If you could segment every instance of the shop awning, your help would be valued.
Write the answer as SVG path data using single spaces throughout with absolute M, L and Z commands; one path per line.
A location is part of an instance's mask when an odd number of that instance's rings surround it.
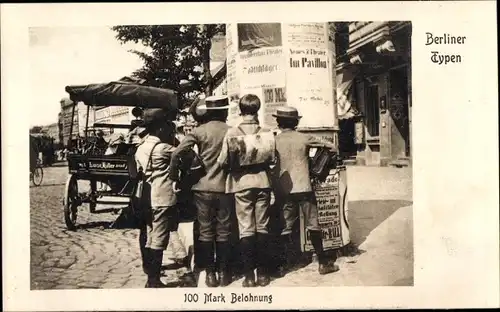
M 354 117 L 357 113 L 356 109 L 352 106 L 353 98 L 353 83 L 355 76 L 355 74 L 347 71 L 337 74 L 337 103 L 338 119 L 348 119 Z

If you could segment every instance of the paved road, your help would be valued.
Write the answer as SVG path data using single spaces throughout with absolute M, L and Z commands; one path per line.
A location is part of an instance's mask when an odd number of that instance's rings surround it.
M 112 213 L 90 214 L 87 205 L 82 206 L 79 211 L 78 220 L 83 226 L 74 232 L 66 230 L 63 218 L 62 198 L 64 190 L 64 185 L 67 175 L 67 169 L 63 167 L 46 168 L 43 184 L 38 187 L 30 187 L 31 219 L 31 289 L 106 288 L 143 288 L 145 281 L 145 277 L 142 271 L 138 246 L 138 231 L 131 229 L 108 229 L 109 224 L 116 219 L 117 215 Z M 167 271 L 166 279 L 174 281 L 181 271 Z M 84 181 L 78 187 L 88 187 Z
M 363 243 L 358 246 L 358 250 L 354 252 L 349 256 L 339 258 L 337 263 L 340 267 L 340 271 L 329 275 L 320 276 L 317 272 L 317 263 L 313 263 L 304 268 L 291 273 L 284 278 L 273 281 L 272 285 L 279 286 L 313 287 L 318 286 L 324 287 L 333 286 L 413 286 L 413 255 L 412 224 L 411 220 L 412 210 L 411 205 L 399 209 L 392 215 L 373 230 Z
M 31 289 L 108 288 L 142 288 L 146 279 L 142 272 L 137 243 L 137 230 L 127 229 L 110 229 L 106 227 L 118 216 L 111 213 L 89 214 L 87 205 L 80 209 L 78 220 L 84 225 L 75 232 L 68 231 L 64 225 L 62 207 L 62 199 L 67 172 L 65 167 L 46 168 L 43 184 L 39 187 L 30 187 L 31 217 Z M 313 263 L 306 267 L 289 274 L 284 278 L 273 281 L 271 285 L 286 286 L 413 285 L 413 261 L 411 169 L 356 167 L 350 167 L 348 171 L 349 199 L 349 217 L 351 225 L 351 238 L 358 248 L 352 256 L 339 258 L 338 263 L 341 268 L 341 272 L 321 277 L 317 274 L 317 263 Z M 165 281 L 174 281 L 185 272 L 183 269 L 166 271 Z M 240 287 L 241 281 L 236 281 L 229 287 Z M 86 183 L 81 183 L 80 187 L 87 187 Z
M 337 259 L 340 271 L 329 275 L 321 276 L 317 273 L 318 263 L 313 263 L 303 268 L 290 273 L 283 278 L 271 281 L 271 286 L 282 287 L 313 287 L 350 286 L 413 286 L 413 221 L 412 198 L 412 173 L 410 168 L 349 167 L 347 172 L 349 205 L 348 210 L 351 241 L 355 247 L 350 255 Z M 240 287 L 241 281 L 234 282 L 230 287 Z

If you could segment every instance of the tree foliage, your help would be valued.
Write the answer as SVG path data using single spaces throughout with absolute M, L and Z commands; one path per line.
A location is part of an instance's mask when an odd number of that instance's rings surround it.
M 42 131 L 43 127 L 41 126 L 34 126 L 30 128 L 29 133 L 32 134 L 37 134 L 42 133 Z
M 348 62 L 347 54 L 347 50 L 349 46 L 349 22 L 330 22 L 329 25 L 331 34 L 334 34 L 335 38 L 334 37 L 335 47 L 335 51 L 337 63 L 342 62 Z
M 145 79 L 148 85 L 179 90 L 185 101 L 190 95 L 202 92 L 210 92 L 213 87 L 212 78 L 210 74 L 210 58 L 211 38 L 220 33 L 225 33 L 225 24 L 212 24 L 202 25 L 196 24 L 186 25 L 163 25 L 117 26 L 111 28 L 116 32 L 116 39 L 123 44 L 132 42 L 141 44 L 149 48 L 150 52 L 134 50 L 129 51 L 140 57 L 144 63 L 143 67 L 132 73 L 134 77 Z M 180 82 L 187 81 L 186 85 Z

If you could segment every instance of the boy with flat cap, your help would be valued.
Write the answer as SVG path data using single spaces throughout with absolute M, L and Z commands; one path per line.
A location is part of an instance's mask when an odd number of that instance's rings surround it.
M 276 137 L 277 164 L 275 170 L 278 175 L 277 191 L 284 202 L 283 211 L 284 226 L 281 234 L 283 250 L 281 262 L 284 264 L 290 261 L 292 246 L 292 229 L 299 216 L 299 206 L 305 217 L 306 227 L 309 232 L 311 241 L 318 258 L 320 274 L 327 274 L 338 270 L 338 266 L 326 260 L 322 242 L 322 232 L 319 226 L 318 213 L 315 196 L 311 184 L 309 161 L 309 148 L 322 146 L 335 150 L 336 148 L 333 144 L 318 139 L 313 136 L 296 131 L 300 118 L 297 108 L 286 106 L 278 109 L 274 116 L 281 131 Z M 288 268 L 284 265 L 279 268 L 282 277 Z
M 268 227 L 269 221 L 269 211 L 271 196 L 271 185 L 269 177 L 269 172 L 275 158 L 274 134 L 266 129 L 261 128 L 257 117 L 261 104 L 260 100 L 256 95 L 248 94 L 240 99 L 239 104 L 240 112 L 243 120 L 238 126 L 229 129 L 224 140 L 218 162 L 229 171 L 226 184 L 226 192 L 234 194 L 236 214 L 238 221 L 240 239 L 241 259 L 245 278 L 243 282 L 243 287 L 256 287 L 254 271 L 257 259 L 257 284 L 264 287 L 270 283 L 269 272 L 269 244 L 270 240 Z M 259 147 L 260 143 L 268 142 L 266 151 Z M 260 142 L 252 147 L 252 140 Z
M 169 177 L 171 155 L 174 150 L 175 126 L 172 122 L 166 120 L 166 113 L 161 109 L 146 109 L 143 118 L 145 127 L 148 134 L 136 150 L 135 157 L 138 168 L 142 168 L 146 179 L 142 195 L 148 199 L 149 207 L 140 207 L 145 211 L 139 239 L 143 264 L 143 268 L 147 276 L 146 288 L 157 288 L 168 287 L 160 279 L 163 251 L 167 248 L 169 240 L 169 233 L 177 229 L 176 195 L 172 187 L 173 182 Z
M 182 159 L 192 148 L 197 147 L 198 154 L 205 168 L 205 175 L 191 188 L 193 192 L 193 202 L 197 209 L 197 220 L 199 237 L 195 249 L 196 274 L 201 270 L 206 270 L 206 278 L 205 282 L 208 287 L 227 286 L 231 281 L 231 274 L 229 266 L 230 252 L 230 212 L 231 204 L 229 196 L 225 192 L 226 174 L 217 162 L 224 138 L 229 127 L 225 123 L 227 118 L 229 105 L 227 97 L 212 96 L 205 99 L 203 104 L 197 107 L 198 111 L 203 111 L 203 122 L 184 138 L 172 155 L 171 165 L 172 169 L 170 176 L 175 181 L 179 181 L 179 165 Z M 216 271 L 216 262 L 219 264 L 219 273 L 217 278 Z M 217 261 L 215 262 L 214 253 Z

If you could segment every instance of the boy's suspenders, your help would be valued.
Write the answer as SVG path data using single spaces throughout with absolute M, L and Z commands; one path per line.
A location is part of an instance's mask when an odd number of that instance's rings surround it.
M 259 125 L 254 132 L 255 133 L 250 134 L 252 135 L 257 134 L 259 131 L 260 133 L 261 128 Z M 247 134 L 241 127 L 241 126 L 236 127 L 245 135 L 247 135 Z

